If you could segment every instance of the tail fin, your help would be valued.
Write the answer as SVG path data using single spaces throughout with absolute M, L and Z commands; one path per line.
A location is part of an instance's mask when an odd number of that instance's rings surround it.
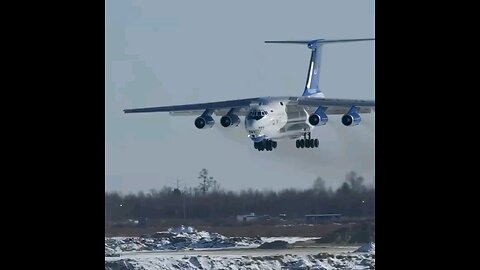
M 373 37 L 368 39 L 350 39 L 334 40 L 318 39 L 314 40 L 294 41 L 265 41 L 265 43 L 296 44 L 304 44 L 308 46 L 308 48 L 312 50 L 311 55 L 305 88 L 302 96 L 310 96 L 314 95 L 320 97 L 324 97 L 319 85 L 320 68 L 321 60 L 321 49 L 324 44 L 332 43 L 349 42 L 364 41 L 375 40 Z

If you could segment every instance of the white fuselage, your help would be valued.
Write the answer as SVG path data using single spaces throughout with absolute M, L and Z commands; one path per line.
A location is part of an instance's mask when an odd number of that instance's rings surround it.
M 304 110 L 294 111 L 287 109 L 288 100 L 280 99 L 266 98 L 257 105 L 252 105 L 250 110 L 245 117 L 245 128 L 248 134 L 249 138 L 256 142 L 266 139 L 276 140 L 281 139 L 295 139 L 303 136 L 306 132 L 310 132 L 314 127 L 308 123 L 309 113 Z

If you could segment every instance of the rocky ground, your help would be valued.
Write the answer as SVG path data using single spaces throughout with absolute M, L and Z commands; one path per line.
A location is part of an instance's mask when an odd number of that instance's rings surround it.
M 172 228 L 164 232 L 158 232 L 151 235 L 144 235 L 140 237 L 119 237 L 105 238 L 105 256 L 114 256 L 118 253 L 129 251 L 151 251 L 170 250 L 193 249 L 216 248 L 241 247 L 246 246 L 259 245 L 263 243 L 262 238 L 240 237 L 226 237 L 217 233 L 211 233 L 203 231 L 197 231 L 191 227 L 181 226 L 177 228 Z
M 158 257 L 114 260 L 105 262 L 105 270 L 125 270 L 142 269 L 146 270 L 155 269 L 263 269 L 267 270 L 274 269 L 323 269 L 327 270 L 340 269 L 375 269 L 375 255 L 370 253 L 339 255 L 334 255 L 323 253 L 303 256 L 293 255 L 255 256 L 221 257 L 223 256 L 185 256 L 181 258 L 167 257 Z
M 140 237 L 123 237 L 105 238 L 105 270 L 124 270 L 141 269 L 145 270 L 156 269 L 279 269 L 375 269 L 375 243 L 369 243 L 362 246 L 354 252 L 343 254 L 335 254 L 323 253 L 300 255 L 302 254 L 289 254 L 287 246 L 288 239 L 272 238 L 270 243 L 267 238 L 237 237 L 226 237 L 219 234 L 196 230 L 190 227 L 172 228 L 164 232 L 158 232 L 151 235 L 144 235 Z M 176 250 L 203 249 L 220 249 L 234 247 L 251 247 L 253 251 L 257 248 L 264 249 L 285 250 L 281 255 L 267 255 L 263 254 L 258 256 L 252 255 L 234 255 L 220 256 L 212 251 L 212 255 L 178 255 L 172 256 L 166 255 L 163 251 Z M 152 255 L 141 251 L 162 251 Z M 142 256 L 135 256 L 135 254 L 142 254 Z

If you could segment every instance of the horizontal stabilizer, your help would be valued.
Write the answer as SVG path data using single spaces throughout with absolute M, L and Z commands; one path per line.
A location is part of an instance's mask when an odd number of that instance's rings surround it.
M 281 41 L 265 41 L 265 43 L 292 44 L 321 44 L 336 43 L 351 42 L 364 41 L 375 40 L 375 38 L 367 38 L 363 39 L 331 39 L 333 40 L 326 39 L 306 40 L 301 40 Z

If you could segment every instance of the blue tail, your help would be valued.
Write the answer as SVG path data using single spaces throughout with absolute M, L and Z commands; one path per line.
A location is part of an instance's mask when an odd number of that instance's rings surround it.
M 308 47 L 312 50 L 311 55 L 305 88 L 302 96 L 308 96 L 316 94 L 321 92 L 319 85 L 320 70 L 321 56 L 322 45 L 316 42 L 308 43 Z
M 310 59 L 309 66 L 305 88 L 302 96 L 309 96 L 316 95 L 314 96 L 324 97 L 319 84 L 320 73 L 321 59 L 321 52 L 323 44 L 331 43 L 348 42 L 362 41 L 375 40 L 373 37 L 369 39 L 353 39 L 331 40 L 319 39 L 315 40 L 293 41 L 265 41 L 265 43 L 273 43 L 296 44 L 307 44 L 308 48 L 312 50 Z

